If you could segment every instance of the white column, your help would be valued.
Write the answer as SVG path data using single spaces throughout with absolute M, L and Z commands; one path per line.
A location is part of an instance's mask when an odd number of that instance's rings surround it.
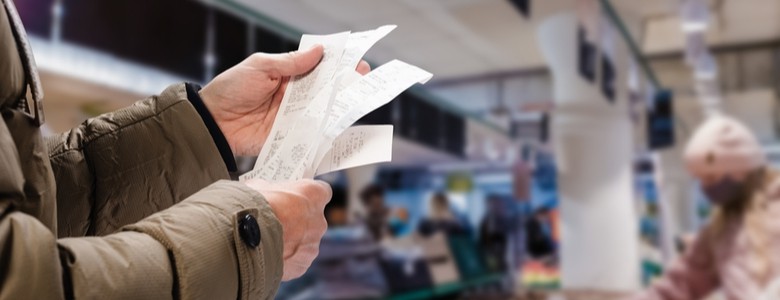
M 600 87 L 582 79 L 577 68 L 577 18 L 572 14 L 561 14 L 546 19 L 538 27 L 537 35 L 543 52 L 553 75 L 556 107 L 552 122 L 552 139 L 558 171 L 562 237 L 560 250 L 562 285 L 568 289 L 593 289 L 609 291 L 632 291 L 640 287 L 640 265 L 638 245 L 638 221 L 634 204 L 632 165 L 633 149 L 632 127 L 624 102 L 620 98 L 613 106 L 601 95 Z

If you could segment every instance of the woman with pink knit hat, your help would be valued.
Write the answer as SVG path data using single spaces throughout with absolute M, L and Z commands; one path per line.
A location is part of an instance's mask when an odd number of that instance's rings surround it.
M 703 299 L 714 291 L 720 289 L 729 300 L 780 299 L 780 295 L 773 291 L 778 284 L 780 276 L 780 173 L 768 167 L 766 156 L 757 139 L 746 126 L 730 117 L 718 115 L 710 118 L 698 128 L 685 150 L 685 162 L 692 175 L 698 179 L 705 194 L 713 205 L 713 214 L 711 219 L 680 258 L 668 268 L 663 278 L 659 279 L 649 290 L 634 299 L 689 300 Z

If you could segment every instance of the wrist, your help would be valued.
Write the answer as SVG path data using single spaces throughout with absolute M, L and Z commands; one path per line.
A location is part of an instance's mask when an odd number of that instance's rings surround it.
M 229 172 L 234 172 L 238 170 L 231 146 L 222 131 L 218 123 L 212 114 L 204 98 L 202 98 L 200 92 L 201 88 L 199 85 L 192 83 L 186 83 L 187 98 L 199 114 L 203 122 L 206 126 L 225 164 L 225 165 Z

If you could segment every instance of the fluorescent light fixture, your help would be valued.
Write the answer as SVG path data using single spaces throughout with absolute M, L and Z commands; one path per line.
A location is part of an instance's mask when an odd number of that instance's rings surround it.
M 706 22 L 694 21 L 683 21 L 682 24 L 682 28 L 683 32 L 700 32 L 705 31 L 708 27 L 708 23 Z
M 111 55 L 107 53 L 64 42 L 54 43 L 50 40 L 31 35 L 29 38 L 36 60 L 39 69 L 50 72 L 142 95 L 150 95 L 160 93 L 170 84 L 187 81 L 196 82 L 197 81 L 165 72 L 156 68 L 128 61 Z
M 685 0 L 681 3 L 680 10 L 681 27 L 683 32 L 699 32 L 707 30 L 709 21 L 709 8 L 705 0 Z

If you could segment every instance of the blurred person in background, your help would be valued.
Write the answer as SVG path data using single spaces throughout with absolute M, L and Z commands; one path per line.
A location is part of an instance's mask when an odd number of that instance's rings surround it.
M 487 259 L 488 267 L 495 271 L 505 271 L 508 269 L 507 260 L 507 253 L 509 242 L 509 232 L 512 228 L 507 211 L 502 199 L 496 195 L 489 195 L 487 198 L 488 205 L 486 214 L 480 224 L 479 233 L 479 243 L 485 254 Z
M 381 186 L 372 184 L 364 188 L 360 195 L 361 200 L 365 208 L 365 215 L 361 217 L 361 218 L 376 241 L 380 241 L 383 239 L 391 236 L 391 229 L 389 225 L 389 220 L 391 211 L 385 204 L 384 195 L 385 191 Z
M 348 216 L 347 195 L 346 189 L 342 186 L 334 185 L 332 188 L 332 194 L 331 201 L 324 207 L 324 214 L 329 227 L 335 227 L 344 226 L 349 224 Z
M 255 54 L 215 78 L 202 89 L 194 84 L 174 84 L 162 92 L 130 107 L 89 120 L 67 132 L 44 140 L 39 130 L 43 123 L 42 90 L 28 41 L 12 0 L 0 0 L 0 111 L 4 120 L 0 124 L 0 295 L 0 299 L 267 299 L 273 297 L 281 280 L 289 280 L 304 273 L 318 253 L 319 242 L 327 227 L 322 211 L 330 198 L 331 189 L 325 182 L 309 180 L 272 184 L 260 181 L 230 182 L 228 172 L 235 169 L 234 155 L 257 155 L 271 128 L 289 77 L 307 72 L 316 66 L 324 53 L 321 46 L 286 54 Z M 368 65 L 362 62 L 359 72 L 368 73 Z
M 757 139 L 746 126 L 730 117 L 718 115 L 707 119 L 697 130 L 688 144 L 684 154 L 687 168 L 698 179 L 705 194 L 714 207 L 711 219 L 687 247 L 684 254 L 667 269 L 664 276 L 647 291 L 633 298 L 651 300 L 702 299 L 720 287 L 727 299 L 740 300 L 769 299 L 780 299 L 780 295 L 770 287 L 777 287 L 780 277 L 780 187 L 780 177 L 777 171 L 768 167 L 766 155 Z
M 526 223 L 525 227 L 527 239 L 527 245 L 528 253 L 532 258 L 548 261 L 554 259 L 555 251 L 555 243 L 553 237 L 553 232 L 551 224 L 549 208 L 543 206 L 537 209 Z
M 470 227 L 465 218 L 458 216 L 454 213 L 450 207 L 449 201 L 446 195 L 442 192 L 438 192 L 434 194 L 429 202 L 430 208 L 429 206 L 428 216 L 421 220 L 418 226 L 418 231 L 424 236 L 429 236 L 440 231 L 442 231 L 448 235 L 459 234 L 470 234 Z

